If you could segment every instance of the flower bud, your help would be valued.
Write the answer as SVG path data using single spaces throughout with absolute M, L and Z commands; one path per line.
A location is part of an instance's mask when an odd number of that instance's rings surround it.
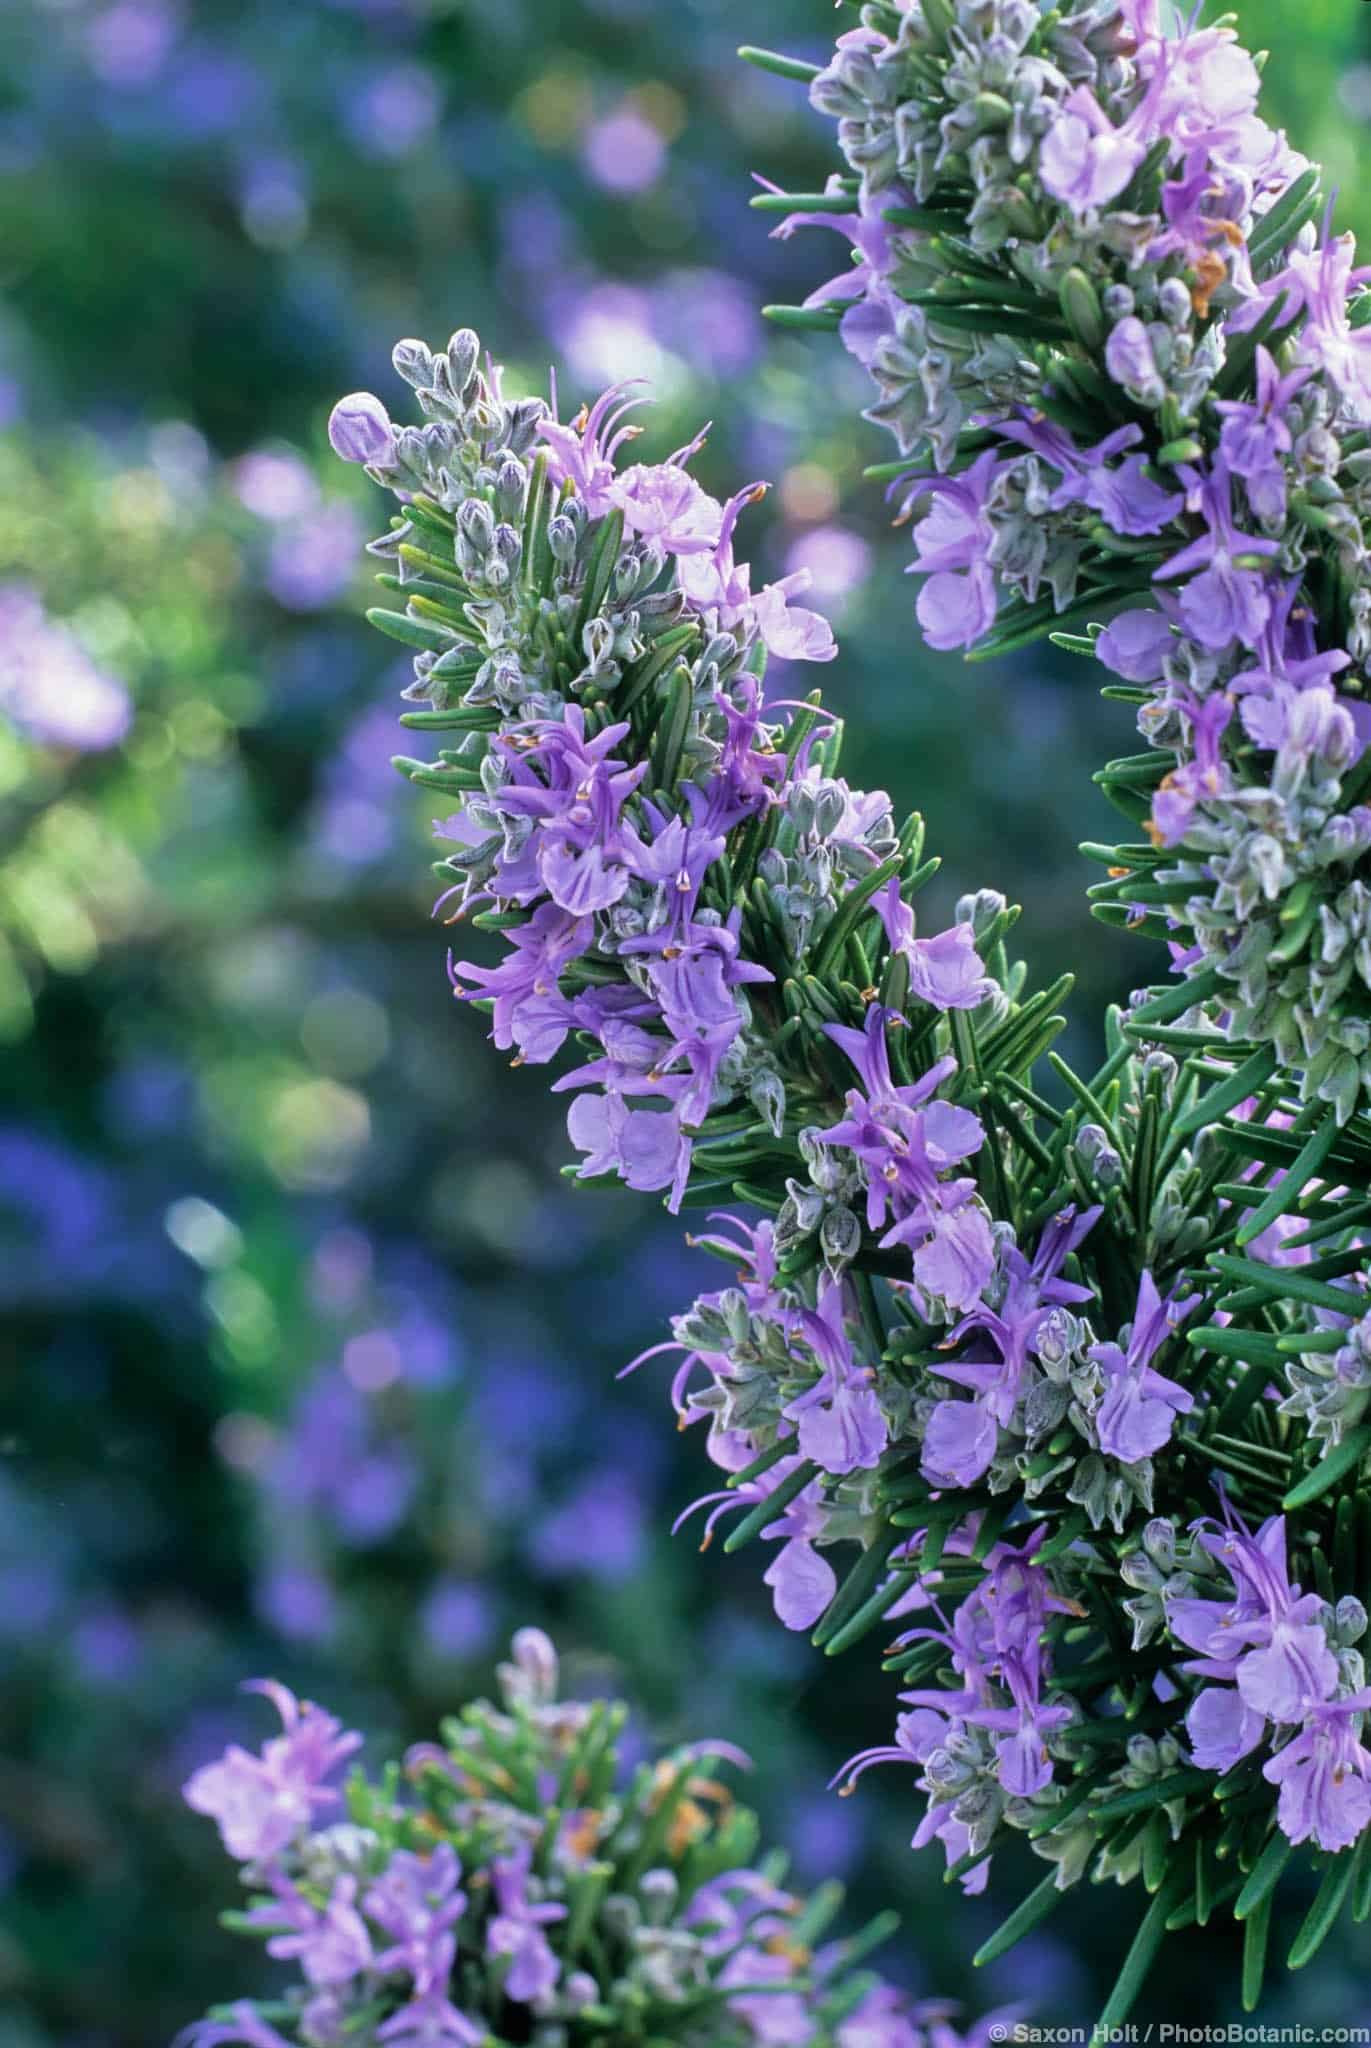
M 477 364 L 480 348 L 479 339 L 473 330 L 464 328 L 454 332 L 449 340 L 446 351 L 452 385 L 458 393 L 462 392 L 469 381 Z
M 334 407 L 328 423 L 328 436 L 334 450 L 343 460 L 373 467 L 389 467 L 394 459 L 395 433 L 386 409 L 380 400 L 370 393 L 358 392 L 344 397 Z
M 511 1644 L 512 1666 L 502 1667 L 502 1673 L 508 1673 L 510 1686 L 518 1689 L 519 1695 L 537 1704 L 548 1704 L 556 1698 L 558 1679 L 558 1657 L 552 1642 L 543 1631 L 534 1627 L 526 1627 L 516 1631 Z
M 392 363 L 398 374 L 417 391 L 431 387 L 434 368 L 434 353 L 421 340 L 403 339 L 395 344 L 392 354 Z

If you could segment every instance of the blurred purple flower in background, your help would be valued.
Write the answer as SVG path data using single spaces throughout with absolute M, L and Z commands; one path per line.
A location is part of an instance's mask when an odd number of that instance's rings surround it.
M 789 547 L 785 561 L 786 572 L 809 571 L 812 594 L 822 602 L 833 602 L 845 596 L 862 582 L 867 575 L 871 556 L 870 545 L 857 533 L 835 525 L 822 525 L 800 534 Z
M 115 4 L 96 15 L 85 27 L 86 52 L 92 68 L 104 83 L 119 89 L 140 89 L 153 83 L 163 70 L 180 29 L 179 10 L 158 0 L 117 0 Z
M 582 154 L 585 167 L 593 180 L 607 190 L 622 194 L 640 193 L 655 183 L 665 165 L 667 147 L 658 129 L 631 104 L 625 103 L 593 124 L 584 135 Z
M 382 858 L 394 843 L 401 785 L 386 757 L 393 745 L 397 725 L 389 710 L 379 704 L 363 713 L 346 731 L 342 742 L 324 764 L 308 830 L 311 850 L 328 861 L 354 870 Z M 346 886 L 347 875 L 337 876 L 338 887 Z
M 265 446 L 247 453 L 232 466 L 231 476 L 234 492 L 246 509 L 259 518 L 272 523 L 297 518 L 312 510 L 319 500 L 319 488 L 313 473 L 300 455 L 290 448 Z
M 70 629 L 50 619 L 35 591 L 25 584 L 0 585 L 0 710 L 35 740 L 82 751 L 99 751 L 118 744 L 131 724 L 132 709 L 125 685 L 97 667 Z
M 378 68 L 356 87 L 345 103 L 344 116 L 349 132 L 362 153 L 387 161 L 396 161 L 411 153 L 431 135 L 441 115 L 443 95 L 441 86 L 431 71 L 416 63 L 399 63 Z

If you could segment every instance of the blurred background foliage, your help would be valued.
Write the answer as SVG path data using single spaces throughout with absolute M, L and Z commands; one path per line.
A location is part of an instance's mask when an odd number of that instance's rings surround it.
M 694 1439 L 675 1439 L 658 1368 L 616 1386 L 612 1376 L 715 1272 L 639 1202 L 578 1195 L 558 1175 L 564 1137 L 541 1075 L 500 1071 L 476 1016 L 452 1008 L 427 907 L 427 807 L 391 773 L 398 667 L 359 622 L 375 493 L 329 458 L 322 430 L 333 397 L 360 384 L 392 396 L 391 340 L 472 323 L 525 383 L 557 364 L 564 397 L 637 373 L 657 386 L 650 446 L 663 451 L 713 419 L 700 473 L 720 493 L 753 474 L 776 481 L 751 537 L 768 573 L 808 565 L 844 647 L 824 685 L 851 725 L 849 773 L 924 809 L 946 864 L 942 903 L 985 881 L 1026 903 L 1023 936 L 1038 973 L 1082 977 L 1068 1050 L 1088 1059 L 1098 1005 L 1127 987 L 1137 952 L 1087 921 L 1075 842 L 1103 825 L 1088 775 L 1124 729 L 1078 672 L 1041 657 L 970 668 L 918 647 L 900 541 L 860 469 L 887 450 L 857 419 L 862 383 L 830 346 L 765 332 L 759 306 L 806 290 L 831 252 L 772 241 L 746 205 L 752 169 L 810 189 L 829 166 L 801 94 L 736 62 L 742 36 L 819 57 L 830 26 L 815 0 L 773 0 L 753 18 L 724 0 L 7 0 L 0 14 L 0 1638 L 0 2048 L 148 2048 L 245 1980 L 214 1913 L 229 1900 L 221 1860 L 176 1795 L 186 1772 L 253 1722 L 233 1687 L 267 1669 L 390 1734 L 415 1735 L 488 1674 L 507 1632 L 527 1620 L 557 1631 L 579 1685 L 625 1687 L 659 1736 L 722 1730 L 758 1757 L 752 1791 L 806 1880 L 842 1875 L 868 1906 L 896 1900 L 907 1916 L 894 1967 L 932 1992 L 1082 2023 L 1127 1934 L 1101 1893 L 976 1983 L 967 1958 L 1027 1873 L 1006 1868 L 992 1900 L 962 1905 L 906 1846 L 918 1804 L 898 1773 L 839 1804 L 822 1787 L 842 1757 L 883 1734 L 895 1705 L 873 1649 L 834 1674 L 771 1618 L 756 1558 L 702 1560 L 669 1523 L 710 1478 Z M 1343 187 L 1340 218 L 1365 227 L 1371 36 L 1354 0 L 1248 0 L 1244 35 L 1272 48 L 1272 106 Z M 1152 2006 L 1194 2022 L 1235 2013 L 1232 1947 L 1211 1931 Z M 1262 2019 L 1365 2020 L 1355 1956 L 1335 1953 Z

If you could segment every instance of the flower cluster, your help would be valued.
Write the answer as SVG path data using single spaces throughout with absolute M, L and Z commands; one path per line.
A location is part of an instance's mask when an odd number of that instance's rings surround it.
M 1123 0 L 1045 14 L 1025 0 L 943 0 L 907 12 L 872 3 L 809 86 L 814 107 L 836 121 L 846 167 L 815 200 L 767 192 L 760 204 L 786 211 L 776 233 L 819 222 L 847 235 L 858 260 L 787 318 L 831 326 L 871 372 L 879 397 L 867 416 L 894 432 L 902 459 L 886 469 L 903 515 L 914 516 L 919 621 L 931 646 L 996 652 L 1056 630 L 1121 678 L 1149 752 L 1115 767 L 1109 787 L 1152 843 L 1116 850 L 1100 914 L 1175 935 L 1175 963 L 1232 1045 L 1263 1048 L 1345 1122 L 1371 1082 L 1371 985 L 1362 869 L 1371 841 L 1363 763 L 1370 730 L 1359 671 L 1371 649 L 1371 597 L 1366 580 L 1366 427 L 1371 418 L 1371 334 L 1350 238 L 1316 234 L 1317 176 L 1257 114 L 1259 69 L 1225 25 L 1165 33 L 1157 0 Z
M 1053 1783 L 1053 1744 L 1073 1719 L 1073 1708 L 1061 1698 L 1049 1702 L 1043 1695 L 1052 1675 L 1042 1636 L 1049 1617 L 1072 1610 L 1053 1590 L 1050 1576 L 1034 1559 L 1040 1531 L 1020 1549 L 1002 1542 L 985 1553 L 986 1573 L 940 1630 L 921 1626 L 897 1640 L 897 1651 L 928 1640 L 945 1646 L 957 1686 L 913 1690 L 903 1694 L 894 1745 L 860 1752 L 839 1774 L 848 1792 L 871 1765 L 894 1762 L 917 1765 L 929 1806 L 915 1837 L 915 1847 L 935 1837 L 943 1843 L 949 1866 L 961 1866 L 965 1891 L 980 1891 L 988 1880 L 988 1853 L 1002 1819 L 1024 1827 L 1042 1815 L 1030 1802 Z M 921 1599 L 938 1604 L 921 1588 Z
M 716 1774 L 718 1764 L 747 1765 L 728 1742 L 683 1745 L 629 1772 L 618 1755 L 628 1710 L 619 1704 L 558 1701 L 558 1656 L 542 1632 L 523 1629 L 499 1674 L 501 1703 L 475 1702 L 445 1726 L 443 1744 L 421 1744 L 375 1779 L 355 1772 L 342 1793 L 331 1781 L 362 1738 L 276 1684 L 263 1684 L 284 1725 L 255 1755 L 236 1747 L 194 1774 L 185 1790 L 189 1805 L 213 1819 L 253 1898 L 238 1923 L 301 1980 L 269 2006 L 240 2000 L 187 2029 L 186 2048 L 241 2042 L 249 2048 L 326 2048 L 359 2037 L 409 2048 L 496 2048 L 514 2041 L 564 2048 L 583 2042 L 676 2042 L 696 2048 L 924 2048 L 928 2014 L 855 1962 L 872 1937 L 823 1939 L 840 1901 L 829 1888 L 807 1901 L 784 1889 L 782 1862 L 756 1857 L 757 1823 Z
M 1262 1776 L 1279 1787 L 1279 1829 L 1292 1844 L 1311 1839 L 1327 1851 L 1353 1846 L 1371 1820 L 1371 1754 L 1358 1740 L 1371 1695 L 1365 1688 L 1363 1655 L 1353 1646 L 1366 1634 L 1367 1613 L 1360 1599 L 1346 1594 L 1335 1605 L 1289 1581 L 1286 1518 L 1272 1515 L 1254 1534 L 1231 1512 L 1226 1525 L 1198 1524 L 1181 1545 L 1169 1524 L 1151 1525 L 1125 1567 L 1141 1597 L 1132 1603 L 1137 1647 L 1161 1624 L 1175 1642 L 1198 1654 L 1182 1668 L 1208 1681 L 1192 1700 L 1185 1719 L 1193 1761 L 1201 1769 L 1228 1774 L 1247 1755 L 1269 1747 Z
M 701 1295 L 657 1351 L 678 1354 L 671 1397 L 682 1426 L 699 1424 L 723 1484 L 694 1505 L 731 1550 L 760 1537 L 778 1616 L 831 1654 L 908 1615 L 887 1662 L 904 1687 L 895 1745 L 853 1761 L 908 1760 L 925 1803 L 914 1842 L 940 1841 L 953 1874 L 978 1887 L 1006 1831 L 1021 1831 L 1050 1865 L 1045 1909 L 1084 1875 L 1154 1882 L 1179 1838 L 1192 1872 L 1247 1867 L 1251 1810 L 1216 1800 L 1214 1760 L 1185 1720 L 1201 1689 L 1185 1637 L 1159 1626 L 1139 1653 L 1124 1654 L 1144 1528 L 1182 1538 L 1224 1496 L 1257 1521 L 1291 1501 L 1291 1556 L 1350 1593 L 1371 1543 L 1327 1496 L 1371 1443 L 1359 1411 L 1330 1473 L 1322 1428 L 1261 1398 L 1269 1384 L 1291 1403 L 1364 1311 L 1361 1240 L 1343 1226 L 1337 1191 L 1367 1181 L 1361 1131 L 1294 1099 L 1265 1052 L 1235 1071 L 1219 1030 L 1154 1027 L 1159 1042 L 1139 1049 L 1116 1018 L 1106 1065 L 1087 1081 L 1055 1061 L 1071 1102 L 1058 1108 L 1035 1082 L 1068 983 L 1032 994 L 1006 946 L 1016 915 L 994 890 L 964 896 L 946 931 L 919 931 L 916 894 L 931 871 L 917 817 L 896 830 L 888 797 L 852 789 L 838 774 L 839 727 L 819 705 L 765 702 L 764 653 L 831 653 L 827 628 L 734 562 L 735 521 L 759 486 L 718 501 L 691 480 L 687 448 L 661 464 L 620 467 L 630 397 L 613 390 L 565 425 L 539 401 L 506 399 L 463 332 L 440 358 L 409 342 L 395 353 L 431 423 L 398 430 L 374 398 L 345 399 L 333 418 L 334 443 L 400 497 L 401 513 L 379 549 L 406 610 L 372 615 L 417 652 L 409 725 L 460 735 L 435 763 L 401 762 L 413 781 L 457 800 L 441 821 L 443 902 L 506 947 L 499 964 L 455 963 L 455 991 L 490 1013 L 495 1043 L 534 1063 L 582 1050 L 554 1087 L 575 1090 L 568 1126 L 583 1177 L 608 1175 L 716 1215 L 695 1244 L 734 1268 L 733 1284 Z M 1293 1809 L 1266 1790 L 1261 1828 L 1278 1837 Z M 956 547 L 947 495 L 929 516 Z M 981 454 L 948 487 L 976 492 Z
M 689 475 L 687 447 L 660 464 L 615 469 L 615 456 L 637 431 L 625 418 L 637 401 L 619 387 L 566 426 L 536 399 L 505 404 L 496 374 L 477 369 L 478 340 L 465 329 L 436 357 L 420 343 L 401 343 L 394 358 L 430 418 L 427 427 L 394 429 L 379 401 L 360 393 L 334 409 L 333 445 L 396 490 L 407 514 L 374 550 L 396 561 L 410 605 L 398 634 L 421 645 L 409 696 L 433 707 L 418 723 L 462 729 L 463 741 L 422 777 L 463 796 L 460 810 L 437 827 L 457 879 L 445 901 L 518 918 L 506 959 L 494 969 L 454 962 L 455 991 L 494 1003 L 496 1042 L 529 1062 L 549 1061 L 574 1032 L 597 1054 L 559 1085 L 577 1090 L 567 1121 L 588 1177 L 612 1172 L 640 1190 L 670 1189 L 678 1206 L 691 1168 L 692 1136 L 712 1113 L 746 1100 L 779 1132 L 786 1099 L 748 992 L 773 977 L 741 952 L 741 914 L 716 872 L 731 833 L 768 821 L 765 873 L 797 954 L 808 930 L 895 846 L 886 799 L 855 804 L 800 732 L 788 753 L 763 715 L 758 671 L 766 650 L 795 659 L 827 659 L 836 651 L 824 621 L 790 602 L 805 580 L 799 573 L 755 592 L 732 547 L 738 518 L 763 488 L 752 484 L 721 505 Z M 664 693 L 671 710 L 656 757 L 641 757 L 642 718 Z

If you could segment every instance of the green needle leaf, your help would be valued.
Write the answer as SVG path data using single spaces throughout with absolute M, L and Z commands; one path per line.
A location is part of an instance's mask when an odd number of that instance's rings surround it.
M 1352 1432 L 1285 1495 L 1282 1505 L 1287 1512 L 1300 1509 L 1321 1498 L 1348 1473 L 1371 1451 L 1371 1424 L 1365 1424 Z
M 1055 1867 L 1008 1917 L 997 1931 L 974 1953 L 973 1962 L 976 1967 L 982 1967 L 996 1960 L 1011 1949 L 1047 1917 L 1067 1893 L 1057 1885 L 1058 1872 Z

